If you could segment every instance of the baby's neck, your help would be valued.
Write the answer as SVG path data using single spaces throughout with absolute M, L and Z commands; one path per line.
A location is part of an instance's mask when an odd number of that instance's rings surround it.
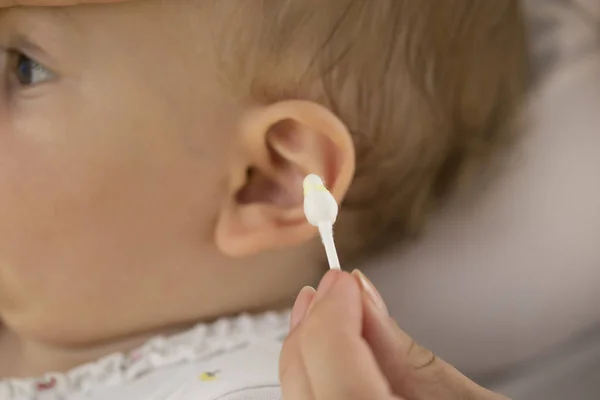
M 54 346 L 27 340 L 8 329 L 0 323 L 0 379 L 9 377 L 14 378 L 39 377 L 50 371 L 55 372 L 66 372 L 75 367 L 98 359 L 104 356 L 117 352 L 124 352 L 140 346 L 154 336 L 159 335 L 170 335 L 188 329 L 189 326 L 172 327 L 165 329 L 135 335 L 125 338 L 117 339 L 104 343 L 67 347 Z

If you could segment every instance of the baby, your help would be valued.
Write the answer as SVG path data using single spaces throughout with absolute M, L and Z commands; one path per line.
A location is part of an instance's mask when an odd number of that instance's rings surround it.
M 4 73 L 0 111 L 0 378 L 47 377 L 5 381 L 2 400 L 55 392 L 68 399 L 90 391 L 99 399 L 170 398 L 188 384 L 179 377 L 193 375 L 198 384 L 215 383 L 228 365 L 244 367 L 227 378 L 247 386 L 262 383 L 259 371 L 277 369 L 276 350 L 248 345 L 257 342 L 280 343 L 287 333 L 288 308 L 301 287 L 318 283 L 327 264 L 315 230 L 303 216 L 302 180 L 309 172 L 322 176 L 341 206 L 336 238 L 343 266 L 349 267 L 378 253 L 385 245 L 416 234 L 429 210 L 449 195 L 469 170 L 478 167 L 509 140 L 501 125 L 514 113 L 524 91 L 526 75 L 525 39 L 518 1 L 280 0 L 139 0 L 121 4 L 47 8 L 13 8 L 0 10 L 0 43 Z M 242 348 L 251 353 L 235 358 L 233 354 Z M 109 391 L 118 386 L 130 388 L 118 394 Z

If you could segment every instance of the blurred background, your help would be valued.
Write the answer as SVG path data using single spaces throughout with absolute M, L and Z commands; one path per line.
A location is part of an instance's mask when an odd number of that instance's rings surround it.
M 500 176 L 491 180 L 483 174 L 474 201 L 472 192 L 459 195 L 434 218 L 422 241 L 384 257 L 367 271 L 381 290 L 397 320 L 420 342 L 479 382 L 512 398 L 533 400 L 600 399 L 600 0 L 524 0 L 529 22 L 534 66 L 533 91 L 528 107 L 525 140 L 504 167 Z

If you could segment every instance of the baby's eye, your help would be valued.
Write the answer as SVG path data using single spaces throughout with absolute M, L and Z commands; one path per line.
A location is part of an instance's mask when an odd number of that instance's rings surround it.
M 12 73 L 19 84 L 25 87 L 34 86 L 45 82 L 54 78 L 54 74 L 43 65 L 24 54 L 18 52 L 13 54 Z

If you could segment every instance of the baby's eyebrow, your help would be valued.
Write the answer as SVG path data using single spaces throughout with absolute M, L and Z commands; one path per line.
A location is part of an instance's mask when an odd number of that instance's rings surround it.
M 39 6 L 48 7 L 57 6 L 55 7 L 70 6 L 84 4 L 97 4 L 116 3 L 130 1 L 132 0 L 0 0 L 0 8 L 5 8 L 21 6 Z
M 69 12 L 69 7 L 56 7 L 52 8 L 39 6 L 40 7 L 20 8 L 20 6 L 8 5 L 6 4 L 14 4 L 16 0 L 0 0 L 0 20 L 13 15 L 13 11 L 16 14 L 22 15 L 22 11 L 26 11 L 28 16 L 34 15 L 38 18 L 45 18 L 49 17 L 52 19 L 60 18 L 60 22 L 65 22 L 74 26 L 74 21 Z M 39 4 L 42 4 L 41 0 Z
M 82 27 L 79 21 L 74 18 L 70 7 L 60 7 L 48 8 L 36 7 L 28 10 L 32 11 L 40 11 L 35 13 L 38 18 L 43 21 L 52 26 L 53 30 L 71 33 L 74 32 L 81 32 Z
M 50 54 L 61 53 L 72 47 L 73 39 L 79 37 L 83 27 L 68 7 L 45 8 L 41 7 L 23 8 L 0 9 L 0 27 L 3 27 L 3 33 L 9 40 L 10 46 L 21 51 L 29 51 L 34 55 L 41 54 L 51 59 Z
M 61 22 L 64 22 L 68 24 L 72 27 L 76 28 L 78 27 L 78 23 L 74 20 L 70 12 L 69 13 L 69 8 L 58 7 L 54 9 L 47 9 L 48 13 L 50 16 L 61 20 Z

